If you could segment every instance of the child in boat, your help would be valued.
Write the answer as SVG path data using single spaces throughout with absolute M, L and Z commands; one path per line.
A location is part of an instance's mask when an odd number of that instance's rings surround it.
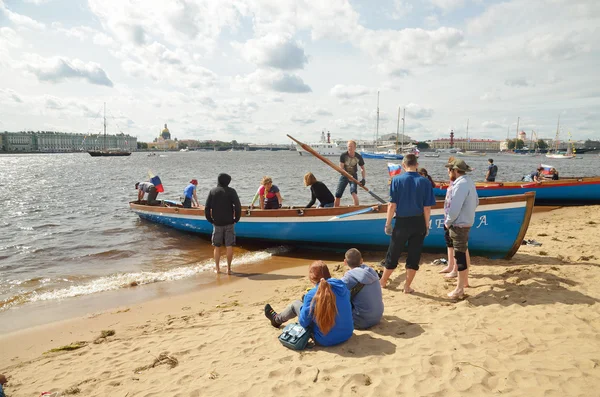
M 266 176 L 262 178 L 261 186 L 258 191 L 260 199 L 260 209 L 276 209 L 281 208 L 282 202 L 283 200 L 281 196 L 279 188 L 273 184 L 271 177 Z
M 431 177 L 430 175 L 429 177 L 428 171 L 424 168 L 419 168 L 418 173 L 422 176 L 428 179 L 431 183 L 433 188 L 435 188 L 435 183 Z
M 342 280 L 332 278 L 326 264 L 321 261 L 314 261 L 309 268 L 309 279 L 316 286 L 307 292 L 302 301 L 296 300 L 289 305 L 280 313 L 275 312 L 270 304 L 265 305 L 265 315 L 274 327 L 279 328 L 281 324 L 298 316 L 301 327 L 309 328 L 316 343 L 323 346 L 330 346 L 345 342 L 352 336 L 354 329 L 352 311 L 350 300 L 350 292 Z
M 323 182 L 317 181 L 316 177 L 310 172 L 307 172 L 304 177 L 304 185 L 311 188 L 311 200 L 306 206 L 306 208 L 311 208 L 315 203 L 318 198 L 319 201 L 318 208 L 327 207 L 334 207 L 334 196 Z

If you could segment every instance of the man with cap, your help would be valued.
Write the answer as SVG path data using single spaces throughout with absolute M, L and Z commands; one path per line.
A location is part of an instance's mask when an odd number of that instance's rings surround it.
M 148 205 L 159 205 L 159 203 L 156 199 L 158 194 L 156 187 L 150 182 L 137 182 L 135 185 L 135 189 L 138 190 L 138 203 L 141 203 L 146 193 L 148 194 L 147 201 Z
M 466 173 L 472 170 L 462 159 L 457 159 L 451 158 L 445 166 L 448 170 L 448 173 L 451 185 L 445 199 L 444 210 L 445 217 L 444 224 L 446 231 L 446 239 L 448 246 L 452 246 L 454 250 L 454 259 L 458 270 L 457 287 L 447 295 L 453 299 L 459 299 L 463 297 L 464 293 L 464 289 L 468 284 L 468 264 L 467 255 L 469 232 L 474 222 L 475 214 L 479 201 L 475 185 L 473 181 Z
M 402 164 L 405 172 L 394 177 L 390 184 L 390 200 L 388 205 L 385 229 L 385 233 L 391 237 L 384 265 L 385 269 L 380 281 L 381 287 L 385 288 L 389 278 L 398 264 L 399 257 L 407 244 L 406 277 L 404 292 L 408 294 L 414 292 L 411 285 L 419 268 L 423 242 L 429 231 L 429 226 L 431 207 L 436 204 L 432 186 L 429 180 L 423 177 L 417 172 L 418 166 L 417 157 L 413 154 L 407 154 L 404 158 Z M 395 224 L 392 230 L 392 220 L 395 216 Z
M 196 179 L 192 179 L 189 184 L 184 190 L 184 196 L 183 207 L 186 208 L 198 207 L 199 203 L 197 198 L 197 194 L 196 190 L 198 182 Z
M 235 243 L 235 235 L 234 224 L 240 220 L 241 214 L 241 204 L 237 192 L 228 186 L 232 178 L 227 174 L 223 173 L 218 175 L 218 185 L 210 191 L 205 204 L 205 217 L 213 225 L 212 244 L 214 248 L 215 272 L 220 273 L 220 265 L 221 246 L 225 245 L 227 254 L 227 274 L 231 275 L 231 265 L 233 257 L 233 246 Z

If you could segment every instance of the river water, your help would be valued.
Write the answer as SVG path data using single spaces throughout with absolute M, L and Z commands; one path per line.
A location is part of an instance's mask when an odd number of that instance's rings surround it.
M 310 191 L 303 186 L 303 175 L 310 170 L 334 192 L 339 175 L 320 161 L 310 156 L 299 156 L 297 152 L 170 152 L 151 157 L 144 153 L 133 153 L 130 157 L 94 158 L 85 153 L 63 154 L 0 155 L 0 292 L 0 324 L 4 313 L 42 302 L 46 307 L 70 299 L 126 289 L 133 285 L 153 284 L 194 278 L 203 282 L 214 281 L 212 249 L 208 240 L 142 221 L 128 209 L 128 201 L 136 199 L 135 182 L 148 179 L 148 171 L 160 176 L 165 189 L 158 199 L 178 199 L 190 179 L 198 179 L 198 197 L 202 203 L 211 187 L 215 187 L 218 173 L 227 171 L 232 177 L 231 187 L 236 189 L 243 204 L 249 204 L 263 175 L 269 175 L 280 189 L 286 205 L 304 205 L 310 200 Z M 522 175 L 533 171 L 540 162 L 556 166 L 561 175 L 593 176 L 600 174 L 600 158 L 593 154 L 582 155 L 582 160 L 551 160 L 544 157 L 508 156 L 498 154 L 493 157 L 499 168 L 497 180 L 519 180 Z M 280 256 L 301 257 L 305 254 L 284 246 L 250 246 L 242 244 L 236 251 L 235 267 L 253 268 Z M 384 198 L 387 194 L 387 160 L 366 160 L 367 186 Z M 420 158 L 420 164 L 438 181 L 447 177 L 444 165 L 449 154 L 438 158 Z M 475 180 L 483 180 L 487 167 L 487 157 L 469 157 L 464 160 L 475 169 L 472 174 Z M 362 203 L 374 202 L 365 192 L 359 194 Z M 341 204 L 350 204 L 351 200 L 347 191 Z

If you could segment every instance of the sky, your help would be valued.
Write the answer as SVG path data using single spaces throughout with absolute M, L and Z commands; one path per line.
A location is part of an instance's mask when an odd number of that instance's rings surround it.
M 96 133 L 102 129 L 102 108 L 106 102 L 107 133 L 124 132 L 138 137 L 138 141 L 152 141 L 166 122 L 174 138 L 265 143 L 289 143 L 286 133 L 309 143 L 317 141 L 322 130 L 330 131 L 335 139 L 374 139 L 379 91 L 379 134 L 396 133 L 400 112 L 406 134 L 417 140 L 447 138 L 451 129 L 458 138 L 466 136 L 467 123 L 470 138 L 503 139 L 516 137 L 517 129 L 536 132 L 539 138 L 555 138 L 558 116 L 563 140 L 569 132 L 574 140 L 600 139 L 600 2 L 596 0 L 326 0 L 0 0 L 0 131 L 39 130 Z

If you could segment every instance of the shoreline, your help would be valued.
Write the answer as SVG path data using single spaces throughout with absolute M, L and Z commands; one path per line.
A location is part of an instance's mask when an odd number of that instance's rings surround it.
M 424 254 L 414 287 L 418 292 L 406 296 L 401 290 L 405 274 L 399 266 L 383 296 L 385 307 L 383 322 L 367 331 L 356 331 L 349 341 L 331 348 L 315 347 L 299 352 L 286 349 L 276 340 L 281 331 L 273 328 L 263 314 L 264 303 L 271 303 L 278 312 L 310 286 L 306 269 L 316 253 L 294 260 L 298 265 L 260 273 L 249 269 L 245 278 L 182 295 L 126 306 L 85 317 L 45 325 L 0 336 L 0 372 L 10 376 L 5 392 L 12 397 L 38 395 L 44 391 L 79 390 L 83 396 L 141 396 L 152 395 L 185 396 L 216 395 L 224 396 L 295 395 L 330 395 L 393 396 L 401 394 L 478 396 L 499 394 L 513 396 L 592 395 L 600 385 L 600 362 L 598 355 L 600 284 L 600 236 L 593 234 L 600 219 L 596 206 L 562 208 L 555 211 L 534 214 L 526 238 L 540 242 L 543 246 L 523 246 L 511 260 L 472 259 L 471 283 L 466 300 L 455 302 L 444 297 L 456 283 L 437 274 L 441 267 L 430 264 L 441 255 Z M 79 341 L 88 343 L 78 350 L 45 354 L 48 350 Z M 339 277 L 346 271 L 340 261 L 326 261 L 334 277 Z M 161 353 L 176 360 L 172 368 L 157 359 Z M 115 335 L 94 342 L 102 330 L 115 330 Z M 367 253 L 366 263 L 372 264 L 378 254 Z

